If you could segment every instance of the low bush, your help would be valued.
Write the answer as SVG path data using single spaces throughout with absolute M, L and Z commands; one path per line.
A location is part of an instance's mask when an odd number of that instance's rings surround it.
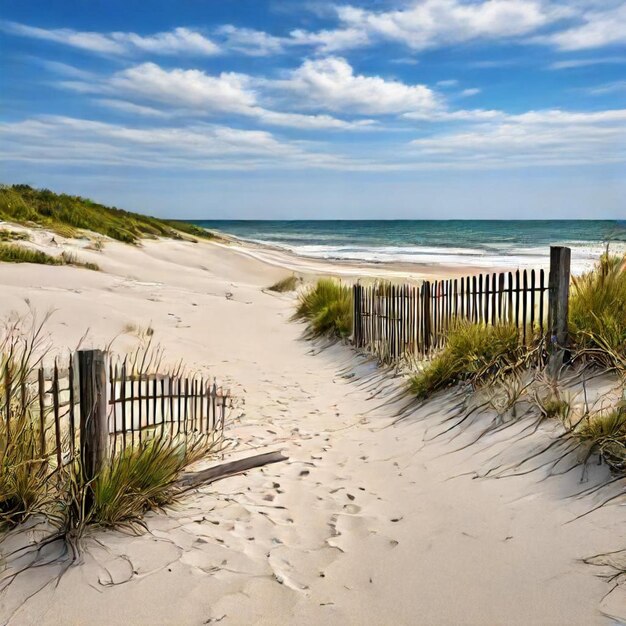
M 350 335 L 352 328 L 352 292 L 350 288 L 333 279 L 319 279 L 316 284 L 300 294 L 298 306 L 294 315 L 294 319 L 307 321 L 310 336 L 324 336 L 344 338 Z

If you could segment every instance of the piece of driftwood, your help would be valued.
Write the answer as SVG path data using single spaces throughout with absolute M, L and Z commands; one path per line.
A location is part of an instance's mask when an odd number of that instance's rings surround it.
M 209 484 L 215 481 L 241 473 L 251 469 L 269 464 L 286 460 L 289 458 L 278 451 L 274 451 L 260 454 L 228 462 L 203 470 L 183 475 L 176 483 L 176 487 L 183 491 L 189 490 L 197 487 L 201 485 Z

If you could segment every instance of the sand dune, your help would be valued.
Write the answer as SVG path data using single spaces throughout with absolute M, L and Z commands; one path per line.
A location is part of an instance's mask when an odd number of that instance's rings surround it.
M 475 478 L 493 468 L 507 466 L 545 445 L 553 433 L 543 430 L 522 439 L 525 420 L 469 444 L 485 426 L 479 421 L 443 435 L 454 399 L 450 395 L 421 407 L 411 406 L 400 392 L 402 383 L 347 347 L 308 343 L 301 338 L 302 326 L 289 322 L 294 296 L 272 294 L 264 288 L 285 275 L 285 267 L 232 247 L 202 242 L 148 241 L 140 249 L 109 241 L 102 252 L 80 250 L 80 257 L 100 263 L 102 273 L 66 267 L 1 265 L 2 313 L 26 309 L 25 297 L 38 312 L 55 307 L 48 329 L 57 348 L 73 347 L 88 328 L 87 345 L 101 346 L 119 334 L 112 347 L 123 352 L 137 341 L 123 331 L 126 324 L 151 325 L 169 357 L 209 371 L 229 383 L 239 402 L 226 432 L 234 444 L 228 458 L 269 450 L 282 450 L 290 459 L 203 487 L 174 509 L 147 515 L 148 533 L 132 537 L 120 532 L 97 532 L 87 540 L 82 562 L 55 579 L 62 565 L 57 562 L 23 573 L 0 597 L 0 622 L 14 624 L 572 624 L 606 624 L 626 619 L 626 591 L 612 588 L 597 575 L 608 570 L 584 564 L 582 558 L 626 547 L 623 507 L 610 506 L 571 522 L 603 499 L 602 493 L 578 499 L 570 496 L 607 478 L 604 467 L 593 467 L 587 482 L 581 485 L 579 470 L 546 479 L 545 469 L 502 479 Z M 49 247 L 48 235 L 38 232 L 38 246 Z

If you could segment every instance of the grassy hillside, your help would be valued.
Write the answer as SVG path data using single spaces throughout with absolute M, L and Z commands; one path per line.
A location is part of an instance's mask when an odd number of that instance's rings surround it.
M 82 197 L 54 193 L 46 189 L 38 190 L 26 185 L 0 185 L 0 219 L 21 224 L 33 223 L 50 229 L 63 236 L 72 237 L 79 235 L 79 229 L 89 230 L 128 243 L 135 243 L 142 238 L 166 237 L 180 238 L 184 235 L 201 238 L 214 238 L 212 234 L 194 225 L 168 220 L 160 219 L 102 205 Z

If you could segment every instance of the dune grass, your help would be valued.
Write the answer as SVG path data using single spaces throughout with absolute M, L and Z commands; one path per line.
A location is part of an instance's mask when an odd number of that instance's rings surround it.
M 600 455 L 613 470 L 620 472 L 626 471 L 626 403 L 623 402 L 613 409 L 596 416 L 591 416 L 587 418 L 579 425 L 574 434 L 587 450 L 587 458 L 594 454 Z
M 522 358 L 526 350 L 520 339 L 517 328 L 512 325 L 491 326 L 461 321 L 449 332 L 445 347 L 426 364 L 421 371 L 413 375 L 409 381 L 409 390 L 419 398 L 423 399 L 438 391 L 463 381 L 480 384 L 497 375 L 502 375 L 511 370 Z
M 179 239 L 186 235 L 196 238 L 210 239 L 215 237 L 212 233 L 192 224 L 156 218 L 102 205 L 85 198 L 63 194 L 58 194 L 46 189 L 37 190 L 27 185 L 0 186 L 0 219 L 25 225 L 34 224 L 50 229 L 65 237 L 75 237 L 80 235 L 80 230 L 89 230 L 128 243 L 136 243 L 142 238 L 168 237 Z
M 278 281 L 269 287 L 268 290 L 271 291 L 281 293 L 294 291 L 297 287 L 298 283 L 298 279 L 294 274 L 283 279 Z
M 0 262 L 15 263 L 30 263 L 59 266 L 64 265 L 69 265 L 97 271 L 101 268 L 95 263 L 80 261 L 76 255 L 72 253 L 64 251 L 61 255 L 57 256 L 50 255 L 45 252 L 10 243 L 0 243 Z
M 47 478 L 47 463 L 39 456 L 37 432 L 33 417 L 28 410 L 22 415 L 14 416 L 11 426 L 11 434 L 9 438 L 5 422 L 0 425 L 0 530 L 13 526 L 23 521 L 42 507 L 48 493 Z
M 15 241 L 26 241 L 30 239 L 29 235 L 25 232 L 21 232 L 5 229 L 0 228 L 0 242 Z
M 573 279 L 569 307 L 569 324 L 574 344 L 578 351 L 588 354 L 602 364 L 613 366 L 618 365 L 626 369 L 626 257 L 611 255 L 606 252 L 592 271 Z
M 107 526 L 117 526 L 137 522 L 147 510 L 159 508 L 173 501 L 176 497 L 175 482 L 189 461 L 189 449 L 186 443 L 174 441 L 164 438 L 153 438 L 132 448 L 128 448 L 114 458 L 108 467 L 93 483 L 94 503 L 90 519 L 91 523 Z
M 317 337 L 324 336 L 340 338 L 344 338 L 350 335 L 352 328 L 352 292 L 350 288 L 335 280 L 326 278 L 318 280 L 316 284 L 300 294 L 297 308 L 293 319 L 306 321 L 308 325 L 308 331 L 311 336 Z

